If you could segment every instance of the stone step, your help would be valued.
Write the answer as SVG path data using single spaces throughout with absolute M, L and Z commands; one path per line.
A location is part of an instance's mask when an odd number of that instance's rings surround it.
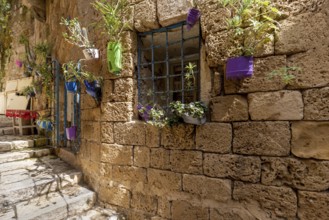
M 2 127 L 4 128 L 0 128 L 0 136 L 9 135 L 13 135 L 14 133 L 13 128 L 11 127 Z
M 42 147 L 48 145 L 48 138 L 43 137 L 39 136 L 33 137 L 35 136 L 2 136 L 0 139 L 0 152 L 5 152 L 13 150 L 36 147 Z
M 30 148 L 26 149 L 17 151 L 13 151 L 5 153 L 0 153 L 0 164 L 5 163 L 21 160 L 32 158 L 37 158 L 45 156 L 52 154 L 53 150 L 54 149 L 48 148 Z
M 71 216 L 77 215 L 86 211 L 90 209 L 94 206 L 96 199 L 96 194 L 86 188 L 78 186 L 73 186 L 60 191 L 51 193 L 26 201 L 20 203 L 15 206 L 17 215 L 17 220 L 57 220 L 67 219 L 70 215 Z
M 40 159 L 29 159 L 21 161 L 12 162 L 1 164 L 0 169 L 0 204 L 4 204 L 2 208 L 8 207 L 16 203 L 33 198 L 34 197 L 57 191 L 66 187 L 78 185 L 82 177 L 81 172 L 72 168 L 64 162 L 56 158 L 50 157 L 45 157 Z M 47 163 L 43 162 L 42 159 L 48 162 Z
M 105 209 L 98 206 L 96 206 L 92 208 L 92 209 L 78 215 L 72 216 L 66 219 L 69 220 L 92 220 L 90 219 L 99 220 L 124 220 L 126 219 L 123 215 L 119 214 L 114 211 L 109 209 Z

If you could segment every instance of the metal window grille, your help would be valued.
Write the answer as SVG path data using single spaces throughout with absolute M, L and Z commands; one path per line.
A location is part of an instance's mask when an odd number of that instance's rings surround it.
M 175 101 L 179 101 L 186 103 L 199 100 L 200 80 L 200 55 L 201 41 L 200 26 L 198 22 L 190 31 L 186 31 L 186 22 L 181 22 L 170 26 L 142 33 L 138 33 L 138 64 L 137 68 L 138 94 L 138 100 L 141 105 L 158 105 L 164 108 L 168 107 L 170 102 Z M 187 71 L 186 67 L 190 62 L 195 65 L 193 77 L 187 77 Z

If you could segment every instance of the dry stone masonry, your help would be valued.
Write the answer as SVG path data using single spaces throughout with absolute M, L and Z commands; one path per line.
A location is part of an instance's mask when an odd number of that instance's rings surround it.
M 329 60 L 329 0 L 310 0 L 275 1 L 284 12 L 280 25 L 280 31 L 264 50 L 256 53 L 254 77 L 242 80 L 226 80 L 222 76 L 227 58 L 236 55 L 229 50 L 233 46 L 226 25 L 228 12 L 217 4 L 218 0 L 130 0 L 133 20 L 132 29 L 123 33 L 124 67 L 121 76 L 113 76 L 107 71 L 106 56 L 106 37 L 90 25 L 101 18 L 90 6 L 91 0 L 73 0 L 69 1 L 46 1 L 46 22 L 41 22 L 17 11 L 16 17 L 28 18 L 13 26 L 15 36 L 29 28 L 28 35 L 32 42 L 42 39 L 53 43 L 52 55 L 62 63 L 83 57 L 80 48 L 69 45 L 63 38 L 61 33 L 64 29 L 59 24 L 61 16 L 78 17 L 82 24 L 90 28 L 89 34 L 100 51 L 101 59 L 84 63 L 89 71 L 104 78 L 102 106 L 97 107 L 93 100 L 83 92 L 81 96 L 81 120 L 82 138 L 80 151 L 76 156 L 62 151 L 58 155 L 83 170 L 85 182 L 97 193 L 100 204 L 123 213 L 131 220 L 204 220 L 241 220 L 269 219 L 280 220 L 324 220 L 329 218 Z M 210 108 L 207 123 L 201 126 L 183 124 L 158 129 L 139 120 L 136 108 L 138 92 L 135 69 L 137 62 L 137 32 L 149 31 L 185 20 L 187 11 L 194 4 L 201 12 L 202 54 L 201 65 L 201 98 Z M 288 66 L 294 66 L 302 69 L 292 72 L 296 78 L 287 86 L 279 77 L 269 78 L 271 71 Z M 21 46 L 14 40 L 13 45 L 14 52 L 9 65 L 14 65 L 14 61 L 22 52 Z M 9 68 L 7 76 L 11 79 L 17 78 L 17 72 Z

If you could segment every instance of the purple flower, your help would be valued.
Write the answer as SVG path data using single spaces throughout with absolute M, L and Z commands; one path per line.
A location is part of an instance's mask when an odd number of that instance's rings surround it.
M 19 60 L 15 60 L 17 61 L 15 63 L 17 67 L 21 68 L 23 66 L 23 62 Z

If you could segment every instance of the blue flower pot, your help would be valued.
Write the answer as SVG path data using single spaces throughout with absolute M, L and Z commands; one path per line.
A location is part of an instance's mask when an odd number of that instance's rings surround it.
M 102 92 L 100 83 L 97 81 L 88 82 L 87 80 L 84 80 L 84 83 L 86 87 L 86 91 L 87 93 L 98 101 L 101 101 Z
M 69 82 L 65 82 L 66 89 L 68 92 L 75 93 L 77 92 L 78 83 L 76 81 L 73 81 Z

